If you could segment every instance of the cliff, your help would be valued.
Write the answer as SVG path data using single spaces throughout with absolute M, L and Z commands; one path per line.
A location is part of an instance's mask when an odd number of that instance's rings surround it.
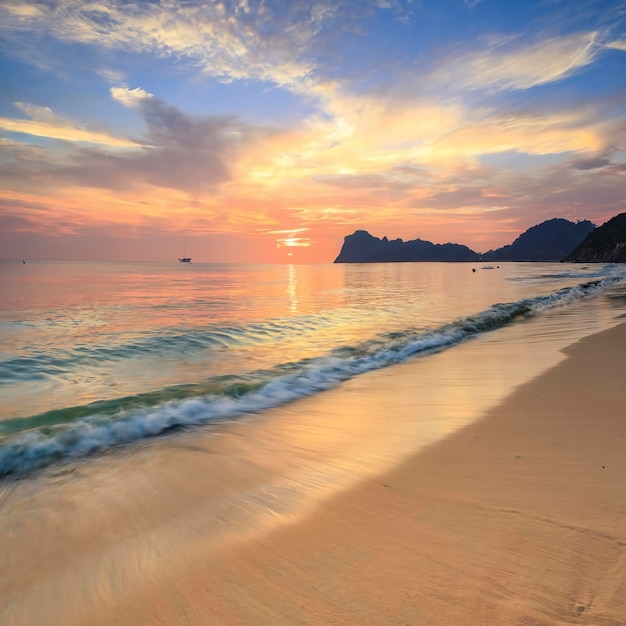
M 579 262 L 626 263 L 626 213 L 621 213 L 611 219 L 588 235 L 585 239 L 574 251 L 563 258 L 563 261 Z

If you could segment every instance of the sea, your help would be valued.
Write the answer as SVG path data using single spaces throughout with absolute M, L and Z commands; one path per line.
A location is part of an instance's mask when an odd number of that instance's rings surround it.
M 195 607 L 185 594 L 194 587 L 194 575 L 228 547 L 254 541 L 282 525 L 298 523 L 327 501 L 366 481 L 387 487 L 395 466 L 481 418 L 507 420 L 500 403 L 511 392 L 566 358 L 567 349 L 580 339 L 623 322 L 626 305 L 626 265 L 535 263 L 503 263 L 492 268 L 462 263 L 271 265 L 33 261 L 0 263 L 0 623 L 7 626 L 126 623 L 124 604 L 147 595 L 156 612 L 178 606 L 182 625 Z M 524 456 L 514 441 L 497 454 Z
M 518 362 L 528 377 L 539 373 L 561 349 L 585 336 L 617 324 L 625 309 L 626 269 L 625 265 L 541 263 L 504 263 L 490 267 L 461 263 L 261 265 L 108 262 L 22 261 L 0 263 L 0 480 L 29 477 L 63 466 L 90 463 L 99 456 L 186 432 L 198 432 L 246 418 L 249 423 L 266 412 L 339 387 L 383 368 L 391 374 L 398 365 L 421 360 L 423 369 L 437 355 L 486 337 L 502 361 Z M 394 398 L 390 397 L 384 420 L 393 420 Z M 538 344 L 545 359 L 523 347 Z M 481 369 L 478 356 L 467 375 Z M 415 420 L 426 419 L 416 410 Z

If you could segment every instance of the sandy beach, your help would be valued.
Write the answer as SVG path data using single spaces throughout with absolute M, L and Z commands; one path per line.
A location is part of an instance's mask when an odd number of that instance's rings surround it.
M 429 625 L 554 624 L 626 624 L 626 432 L 623 358 L 626 350 L 626 323 L 575 344 L 567 352 L 568 358 L 545 374 L 518 389 L 487 416 L 410 459 L 397 470 L 371 480 L 328 501 L 304 521 L 275 530 L 263 538 L 218 551 L 213 558 L 186 571 L 173 572 L 166 584 L 157 584 L 90 623 L 121 624 L 417 624 Z
M 203 499 L 195 482 L 163 484 L 165 472 L 159 479 L 169 507 L 139 500 L 132 513 L 117 503 L 103 479 L 91 503 L 81 497 L 90 519 L 72 528 L 71 515 L 63 522 L 54 502 L 48 520 L 39 520 L 40 537 L 46 537 L 32 543 L 40 561 L 36 568 L 3 569 L 4 624 L 100 624 L 381 624 L 441 625 L 588 624 L 599 626 L 626 624 L 626 438 L 624 370 L 626 323 L 570 346 L 563 361 L 516 390 L 482 417 L 412 455 L 397 468 L 376 474 L 319 502 L 305 515 L 262 532 L 239 536 L 237 541 L 216 541 L 203 553 L 200 528 L 188 504 Z M 166 441 L 171 472 L 183 460 L 188 475 L 204 476 L 202 483 L 212 493 L 220 489 L 219 476 L 207 476 L 204 453 L 192 466 L 188 449 L 179 454 Z M 28 504 L 21 504 L 16 536 L 3 538 L 3 549 L 10 559 L 16 542 L 38 534 L 29 529 Z M 116 459 L 119 475 L 111 474 L 107 481 L 126 480 L 128 493 L 143 474 L 132 477 Z M 242 490 L 255 479 L 254 473 L 231 467 Z M 64 574 L 60 565 L 79 545 L 81 555 Z M 339 392 L 311 400 L 319 408 L 321 402 L 336 402 Z M 411 384 L 398 368 L 392 373 L 399 386 Z M 135 572 L 118 568 L 122 558 L 134 562 Z M 70 503 L 79 514 L 78 498 L 67 496 L 64 508 Z M 167 545 L 175 520 L 179 539 Z M 530 347 L 542 358 L 540 342 Z M 263 471 L 272 473 L 271 463 L 266 459 Z M 238 445 L 235 431 L 230 444 Z

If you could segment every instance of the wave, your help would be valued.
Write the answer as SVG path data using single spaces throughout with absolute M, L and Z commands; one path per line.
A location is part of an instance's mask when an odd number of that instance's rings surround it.
M 161 434 L 174 428 L 197 426 L 235 418 L 246 414 L 255 413 L 333 388 L 345 381 L 364 373 L 448 348 L 472 337 L 491 331 L 552 308 L 597 295 L 621 280 L 623 276 L 611 276 L 562 289 L 549 294 L 509 303 L 496 304 L 481 312 L 428 331 L 408 330 L 383 334 L 357 345 L 338 348 L 325 355 L 238 376 L 216 377 L 200 384 L 178 386 L 130 397 L 93 403 L 0 423 L 0 476 L 25 474 L 61 461 L 83 457 L 118 446 Z
M 172 330 L 128 338 L 123 343 L 116 338 L 87 345 L 80 345 L 68 350 L 52 349 L 45 352 L 33 352 L 0 360 L 0 386 L 18 381 L 22 382 L 42 380 L 48 377 L 63 376 L 90 365 L 148 356 L 175 358 L 182 353 L 190 355 L 245 346 L 261 345 L 281 341 L 289 341 L 295 333 L 300 337 L 317 333 L 321 327 L 328 328 L 344 325 L 347 319 L 328 313 L 305 315 L 240 325 L 213 325 L 207 328 L 186 332 Z
M 316 329 L 314 316 L 303 316 L 299 319 L 261 322 L 244 326 L 230 325 L 213 326 L 209 329 L 187 333 L 175 332 L 152 334 L 129 339 L 124 343 L 113 341 L 96 344 L 78 346 L 70 350 L 53 350 L 0 360 L 0 383 L 10 383 L 16 380 L 24 381 L 44 379 L 48 376 L 60 376 L 83 366 L 88 366 L 95 361 L 99 363 L 149 355 L 164 356 L 235 347 L 241 345 L 257 345 L 287 338 L 291 332 L 301 333 L 312 332 Z

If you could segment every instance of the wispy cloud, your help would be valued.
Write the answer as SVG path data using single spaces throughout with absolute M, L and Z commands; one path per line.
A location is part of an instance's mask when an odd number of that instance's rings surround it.
M 104 132 L 79 127 L 61 116 L 54 114 L 50 108 L 19 102 L 15 102 L 15 106 L 31 119 L 24 119 L 0 117 L 0 129 L 10 132 L 62 140 L 72 142 L 82 142 L 120 148 L 137 147 L 137 142 L 126 138 L 115 137 Z
M 174 56 L 187 59 L 205 74 L 225 80 L 250 79 L 270 81 L 279 85 L 289 84 L 305 76 L 316 68 L 310 55 L 311 43 L 344 9 L 341 3 L 322 0 L 313 3 L 298 1 L 286 3 L 281 1 L 253 2 L 246 0 L 230 0 L 210 3 L 192 0 L 171 0 L 165 3 L 120 3 L 109 0 L 51 0 L 50 2 L 6 3 L 0 9 L 0 29 L 8 38 L 25 31 L 36 33 L 38 37 L 51 36 L 59 41 L 86 44 L 102 48 L 146 51 L 163 57 Z M 350 13 L 370 7 L 390 8 L 398 3 L 375 0 L 356 0 L 350 8 Z
M 122 71 L 114 69 L 106 68 L 98 69 L 98 73 L 109 83 L 114 84 L 118 84 L 122 83 L 125 79 L 125 75 Z
M 541 39 L 530 42 L 516 38 L 508 39 L 484 50 L 464 53 L 462 58 L 454 60 L 448 58 L 440 65 L 433 78 L 454 88 L 506 90 L 525 90 L 533 87 L 563 80 L 593 63 L 601 49 L 598 33 L 594 31 Z
M 624 51 L 626 52 L 626 40 L 616 40 L 610 42 L 606 44 L 606 47 Z

